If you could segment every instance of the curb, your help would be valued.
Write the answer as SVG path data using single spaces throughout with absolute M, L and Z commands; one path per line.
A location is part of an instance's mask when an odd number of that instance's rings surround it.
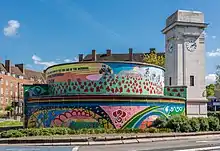
M 198 133 L 176 133 L 156 134 L 145 134 L 125 136 L 109 136 L 81 137 L 75 137 L 71 136 L 62 138 L 56 137 L 48 137 L 38 138 L 32 137 L 22 138 L 18 138 L 0 139 L 0 145 L 6 145 L 10 144 L 17 145 L 23 144 L 27 145 L 48 146 L 69 146 L 76 145 L 80 146 L 91 145 L 99 145 L 128 144 L 139 143 L 156 142 L 163 141 L 180 140 L 196 138 L 204 137 L 208 137 L 219 136 L 220 138 L 220 132 L 202 132 Z

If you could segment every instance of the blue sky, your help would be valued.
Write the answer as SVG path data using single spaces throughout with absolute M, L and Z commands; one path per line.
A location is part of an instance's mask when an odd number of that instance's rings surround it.
M 77 60 L 78 53 L 82 53 L 86 54 L 90 53 L 92 49 L 96 49 L 98 53 L 104 53 L 107 48 L 111 48 L 113 52 L 118 53 L 128 52 L 129 47 L 134 48 L 135 52 L 146 52 L 152 47 L 160 51 L 164 51 L 164 37 L 161 31 L 164 27 L 166 18 L 178 9 L 202 11 L 205 15 L 205 21 L 211 24 L 206 31 L 207 35 L 206 44 L 206 56 L 207 80 L 212 81 L 215 70 L 215 66 L 220 63 L 220 17 L 216 16 L 220 8 L 220 0 L 212 0 L 211 4 L 209 0 L 134 0 L 2 0 L 0 7 L 0 26 L 1 30 L 0 37 L 0 58 L 2 62 L 6 59 L 10 59 L 14 63 L 25 63 L 26 67 L 37 70 L 41 70 L 47 66 L 56 63 L 73 61 Z

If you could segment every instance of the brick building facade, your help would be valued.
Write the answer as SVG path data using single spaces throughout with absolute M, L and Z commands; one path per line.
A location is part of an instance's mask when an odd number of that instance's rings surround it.
M 34 71 L 27 69 L 24 68 L 24 64 L 18 64 L 12 65 L 10 60 L 5 60 L 5 64 L 0 63 L 0 107 L 3 111 L 4 110 L 6 106 L 11 105 L 12 102 L 18 102 L 23 100 L 23 84 L 45 83 L 44 73 Z

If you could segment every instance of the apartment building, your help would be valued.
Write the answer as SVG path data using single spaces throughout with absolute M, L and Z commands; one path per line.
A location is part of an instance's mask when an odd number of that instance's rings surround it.
M 18 64 L 12 65 L 10 60 L 5 60 L 5 64 L 0 63 L 0 107 L 3 111 L 9 104 L 10 106 L 12 102 L 22 102 L 23 100 L 23 84 L 42 84 L 46 82 L 45 79 L 44 75 L 43 73 L 27 69 L 24 68 L 24 64 Z

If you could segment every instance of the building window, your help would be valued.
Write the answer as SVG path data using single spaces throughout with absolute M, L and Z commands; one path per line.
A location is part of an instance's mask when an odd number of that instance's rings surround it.
M 6 86 L 8 86 L 8 80 L 6 80 Z
M 9 93 L 8 88 L 6 88 L 5 94 L 8 95 Z
M 2 87 L 0 90 L 1 93 L 0 94 L 3 95 L 4 91 Z
M 4 84 L 4 80 L 2 79 L 0 80 L 1 84 Z
M 194 80 L 195 82 L 194 76 L 190 76 L 190 86 L 194 86 L 195 84 L 195 83 Z
M 169 77 L 169 84 L 171 87 L 172 83 L 172 79 L 173 78 Z
M 11 87 L 13 87 L 13 83 L 11 81 L 10 86 Z

